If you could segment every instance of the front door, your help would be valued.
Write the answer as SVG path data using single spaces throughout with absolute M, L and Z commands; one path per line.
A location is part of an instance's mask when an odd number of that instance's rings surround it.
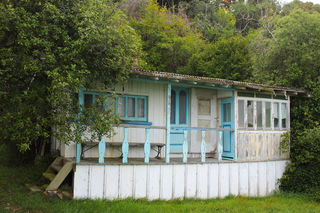
M 231 98 L 225 98 L 221 100 L 221 112 L 222 114 L 221 119 L 222 117 L 221 127 L 224 129 L 233 129 L 234 127 L 233 122 L 234 124 L 234 112 L 233 99 Z M 234 133 L 235 132 L 226 130 L 224 131 L 223 132 L 223 136 L 222 140 L 223 144 L 223 151 L 222 156 L 223 158 L 234 159 Z
M 188 89 L 184 88 L 172 88 L 171 93 L 171 113 L 170 117 L 171 127 L 186 127 L 188 126 L 189 118 L 188 106 L 189 100 L 189 96 Z M 182 153 L 183 147 L 183 143 L 184 139 L 183 130 L 171 130 L 170 133 L 170 152 L 173 153 Z

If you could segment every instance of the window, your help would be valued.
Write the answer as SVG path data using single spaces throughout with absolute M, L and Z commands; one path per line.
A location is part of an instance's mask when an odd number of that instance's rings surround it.
M 238 103 L 238 124 L 239 128 L 243 128 L 245 127 L 244 120 L 244 100 L 239 100 Z
M 278 99 L 274 99 L 272 95 L 264 94 L 255 94 L 254 97 L 244 96 L 238 96 L 237 115 L 238 128 L 243 129 L 253 129 L 258 130 L 267 129 L 284 130 L 288 129 L 289 123 L 289 111 L 288 109 L 289 105 L 287 100 L 280 99 L 280 97 L 278 94 Z M 229 118 L 225 111 L 221 111 L 224 113 L 221 118 Z M 228 106 L 224 105 L 222 110 L 226 110 Z
M 271 102 L 265 102 L 265 114 L 266 124 L 266 128 L 271 128 Z
M 120 95 L 116 97 L 111 97 L 111 96 L 107 94 L 105 95 L 110 96 L 106 101 L 103 108 L 101 108 L 101 110 L 108 109 L 111 107 L 115 109 L 116 113 L 118 113 L 120 117 L 122 120 L 137 121 L 147 121 L 147 97 L 145 96 L 124 95 Z M 84 94 L 84 107 L 88 107 L 92 106 L 97 98 L 99 94 L 100 93 L 86 92 Z
M 147 97 L 145 96 L 141 96 L 123 95 L 119 95 L 118 100 L 118 112 L 122 120 L 135 121 L 147 121 Z
M 281 103 L 281 127 L 285 129 L 287 128 L 287 104 L 285 103 Z
M 91 94 L 84 94 L 84 107 L 87 108 L 91 107 L 93 103 L 93 95 Z
M 274 113 L 273 112 L 274 122 L 274 128 L 279 128 L 279 103 L 274 103 L 273 107 Z
M 253 101 L 247 101 L 247 113 L 248 123 L 247 127 L 252 128 L 254 124 L 253 123 Z
M 179 123 L 182 124 L 186 124 L 186 106 L 187 108 L 186 101 L 187 103 L 186 96 L 186 92 L 184 91 L 180 91 L 179 96 L 179 109 L 180 107 L 179 111 L 180 115 L 179 113 Z
M 262 111 L 262 103 L 261 101 L 257 101 L 256 109 L 257 123 L 257 128 L 261 128 L 263 127 L 262 114 L 263 114 Z
M 176 99 L 176 94 L 174 90 L 172 90 L 171 93 L 171 110 L 170 121 L 171 123 L 175 123 L 175 115 L 176 107 L 175 109 L 176 103 L 175 104 L 176 100 L 175 102 Z

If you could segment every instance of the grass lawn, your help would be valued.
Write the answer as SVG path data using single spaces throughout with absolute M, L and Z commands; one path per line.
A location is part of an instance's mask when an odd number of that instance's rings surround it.
M 96 212 L 122 212 L 126 213 L 135 212 L 181 212 L 185 213 L 190 212 L 257 212 L 320 212 L 320 204 L 309 199 L 303 195 L 280 193 L 268 197 L 260 198 L 234 197 L 229 197 L 224 199 L 200 200 L 190 200 L 158 201 L 134 200 L 130 199 L 113 201 L 99 200 L 94 201 L 88 200 L 71 200 L 69 199 L 59 200 L 55 198 L 45 196 L 40 192 L 31 192 L 25 185 L 25 183 L 37 183 L 40 179 L 43 168 L 41 165 L 10 168 L 5 166 L 0 165 L 0 212 L 87 212 L 91 213 Z

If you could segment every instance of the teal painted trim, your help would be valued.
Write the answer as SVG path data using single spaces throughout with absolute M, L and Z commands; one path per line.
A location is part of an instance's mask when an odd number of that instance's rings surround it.
M 76 163 L 80 163 L 81 155 L 81 144 L 77 143 L 76 146 Z
M 81 133 L 80 128 L 81 130 L 81 125 L 78 121 L 78 127 L 77 131 L 78 137 L 80 141 L 76 141 L 77 145 L 76 146 L 76 163 L 80 163 L 81 153 Z M 80 112 L 80 114 L 84 106 L 84 93 L 82 88 L 80 88 L 79 95 Z M 80 115 L 81 114 L 77 115 L 80 116 Z
M 122 146 L 122 154 L 123 156 L 122 163 L 128 163 L 128 154 L 129 150 L 128 135 L 128 127 L 125 127 L 124 130 L 124 138 Z
M 183 132 L 184 136 L 183 147 L 183 163 L 187 163 L 188 147 L 188 134 L 187 130 L 184 130 Z
M 152 122 L 121 122 L 120 124 L 135 125 L 146 125 L 151 126 L 152 124 Z
M 171 100 L 171 83 L 168 83 L 167 86 L 167 100 L 166 117 L 166 139 L 165 156 L 165 162 L 168 163 L 170 162 L 170 124 L 170 118 L 171 110 L 170 112 Z
M 206 150 L 205 135 L 205 131 L 201 131 L 201 137 L 202 137 L 200 150 L 201 152 L 201 162 L 205 162 L 206 154 Z
M 97 162 L 101 163 L 104 163 L 104 159 L 106 146 L 105 141 L 104 135 L 101 136 L 101 142 L 100 140 L 98 148 L 99 150 L 99 161 Z
M 134 121 L 147 121 L 148 101 L 148 100 L 147 96 L 129 95 L 119 95 L 119 97 L 123 97 L 125 100 L 125 116 L 119 117 L 123 120 Z M 128 98 L 133 98 L 135 101 L 135 113 L 133 117 L 129 117 L 128 114 Z M 143 99 L 144 101 L 144 117 L 139 117 L 138 114 L 138 99 Z M 117 108 L 118 110 L 118 106 L 117 104 Z M 118 98 L 117 101 L 118 103 Z
M 237 89 L 234 88 L 228 88 L 221 86 L 222 87 L 215 86 L 211 86 L 195 84 L 189 83 L 191 84 L 185 83 L 175 82 L 159 80 L 140 79 L 138 79 L 134 78 L 130 78 L 127 80 L 137 81 L 148 82 L 164 84 L 170 84 L 174 86 L 182 86 L 196 88 L 205 88 L 209 89 L 224 90 L 229 90 L 233 91 Z
M 149 138 L 150 134 L 150 128 L 146 128 L 145 131 L 146 129 L 146 140 L 144 146 L 144 151 L 145 157 L 144 161 L 145 163 L 149 163 L 150 150 L 151 150 L 150 142 Z
M 233 129 L 234 129 L 235 123 L 235 94 L 233 90 L 231 98 L 225 98 L 221 100 L 221 114 L 222 112 L 221 119 L 221 124 L 222 128 Z M 235 135 L 234 131 L 229 132 L 224 130 L 222 130 L 222 143 L 223 157 L 226 157 L 230 159 L 234 159 L 235 155 Z M 224 105 L 228 106 L 226 105 L 230 104 L 230 108 L 231 112 L 230 111 L 231 118 L 229 118 L 228 111 L 224 112 Z M 225 141 L 225 134 L 230 134 L 230 141 Z M 224 143 L 229 143 L 230 147 L 229 150 L 225 149 L 225 145 L 229 145 Z M 226 115 L 226 118 L 223 116 Z M 226 109 L 228 110 L 227 106 Z

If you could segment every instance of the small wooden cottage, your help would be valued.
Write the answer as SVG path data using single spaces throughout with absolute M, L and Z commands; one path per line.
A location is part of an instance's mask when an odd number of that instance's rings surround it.
M 89 198 L 120 199 L 129 197 L 155 199 L 197 198 L 202 199 L 220 197 L 231 195 L 265 196 L 277 189 L 277 179 L 281 177 L 288 159 L 289 153 L 280 149 L 281 135 L 290 129 L 290 96 L 306 93 L 302 90 L 219 79 L 161 72 L 134 70 L 126 84 L 112 89 L 117 95 L 115 99 L 116 111 L 121 116 L 121 125 L 115 129 L 116 134 L 110 138 L 103 138 L 95 144 L 66 144 L 53 140 L 52 149 L 60 151 L 62 157 L 75 160 L 74 173 L 74 198 Z M 88 106 L 94 103 L 96 95 L 101 94 L 101 91 L 88 91 L 81 88 L 79 96 L 80 104 Z

